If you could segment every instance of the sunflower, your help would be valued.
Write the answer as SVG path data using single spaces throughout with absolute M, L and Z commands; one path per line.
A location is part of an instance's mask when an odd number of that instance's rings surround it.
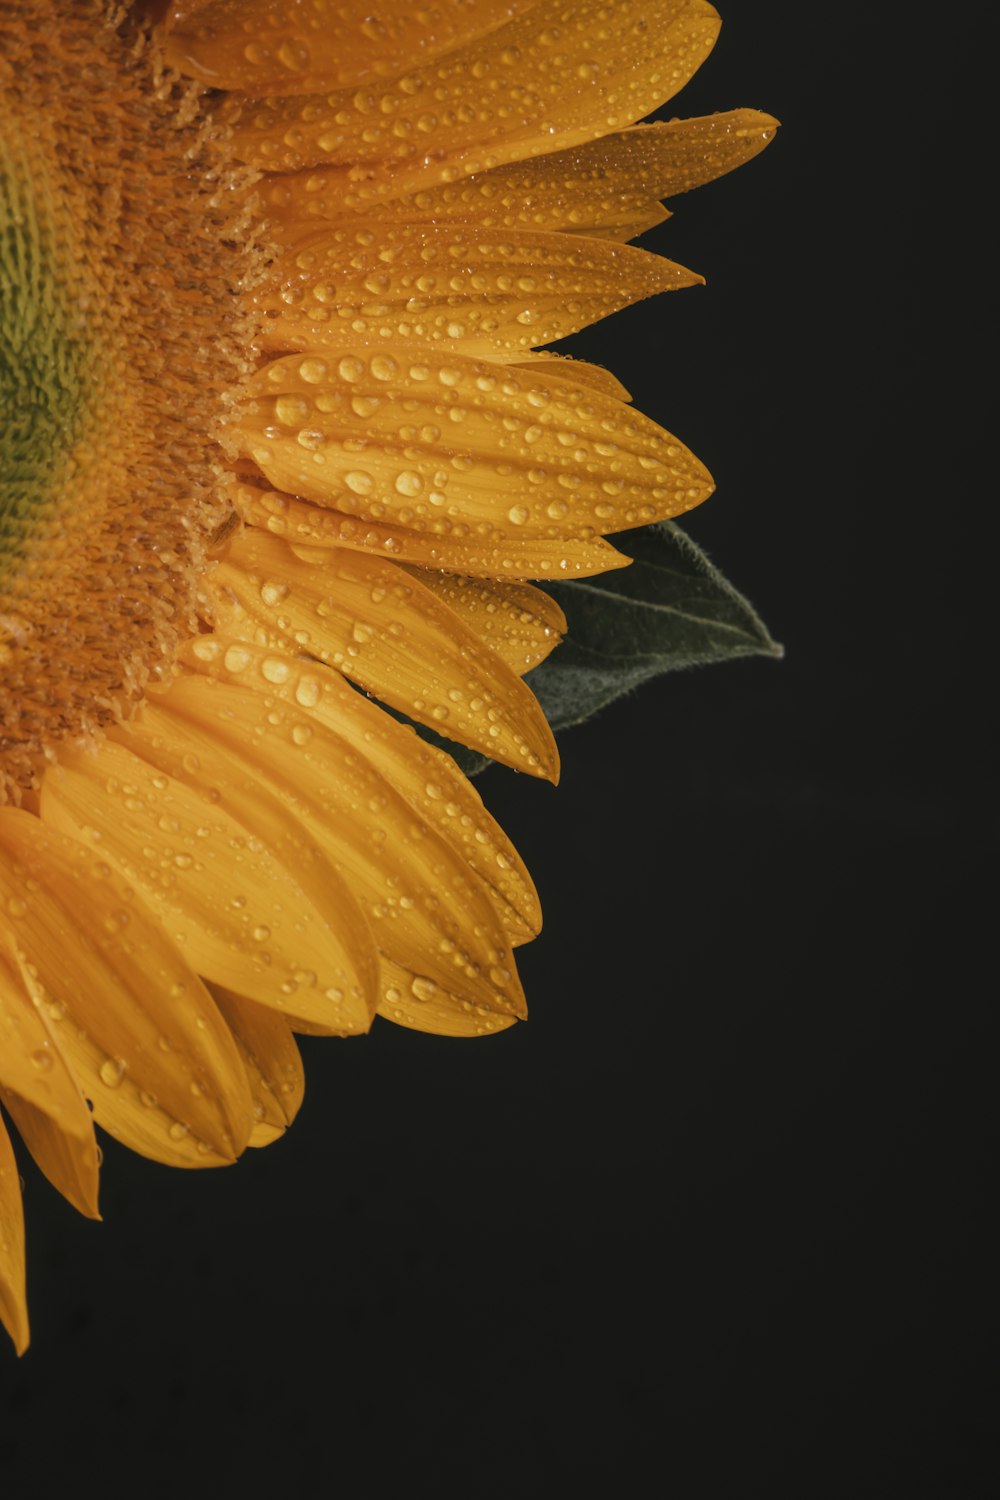
M 0 0 L 0 887 L 0 1100 L 41 1170 L 82 1213 L 97 1217 L 98 1126 L 145 1157 L 184 1168 L 222 1165 L 281 1136 L 300 1106 L 304 1081 L 294 1034 L 360 1035 L 376 1016 L 449 1037 L 497 1033 L 526 1013 L 512 951 L 540 930 L 539 902 L 523 863 L 456 764 L 404 718 L 527 774 L 557 780 L 556 743 L 524 676 L 557 645 L 566 621 L 535 580 L 584 577 L 628 562 L 603 537 L 686 511 L 711 493 L 711 476 L 678 440 L 635 411 L 612 374 L 539 349 L 640 298 L 701 279 L 627 242 L 667 216 L 658 201 L 726 172 L 763 148 L 776 122 L 752 110 L 636 127 L 689 79 L 714 43 L 720 20 L 705 0 L 440 0 L 424 7 L 356 0 L 189 0 L 130 6 L 107 0 Z M 11 1143 L 0 1118 L 0 1313 L 19 1351 L 27 1344 L 22 1207 Z

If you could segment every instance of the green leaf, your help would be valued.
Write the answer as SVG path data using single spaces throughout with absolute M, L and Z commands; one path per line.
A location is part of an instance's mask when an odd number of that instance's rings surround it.
M 630 567 L 580 581 L 543 584 L 564 609 L 569 624 L 565 642 L 527 677 L 555 731 L 575 725 L 647 680 L 673 670 L 749 656 L 781 657 L 784 649 L 774 641 L 753 608 L 681 529 L 670 522 L 655 524 L 628 534 L 621 545 L 635 559 Z
M 546 579 L 541 586 L 555 597 L 567 615 L 568 635 L 550 657 L 526 676 L 555 732 L 578 724 L 649 679 L 674 670 L 750 656 L 780 657 L 784 654 L 754 610 L 681 529 L 669 522 L 647 526 L 620 539 L 624 550 L 635 559 L 629 567 L 584 580 L 556 583 Z M 421 729 L 427 738 L 446 749 L 471 776 L 491 763 L 484 757 Z

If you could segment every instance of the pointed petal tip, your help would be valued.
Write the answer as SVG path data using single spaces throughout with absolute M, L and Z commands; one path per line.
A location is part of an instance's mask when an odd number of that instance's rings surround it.
M 747 106 L 742 106 L 724 113 L 729 117 L 740 116 L 742 126 L 766 130 L 775 130 L 781 127 L 781 121 L 768 112 Z
M 553 738 L 554 757 L 552 763 L 551 768 L 545 778 L 553 787 L 558 787 L 561 777 L 561 762 L 558 749 Z
M 559 782 L 561 769 L 559 749 L 553 732 L 538 701 L 532 693 L 532 698 L 536 705 L 538 718 L 544 728 L 537 744 L 533 748 L 537 764 L 528 767 L 516 765 L 511 768 L 529 775 L 539 780 L 544 780 L 556 787 Z M 498 765 L 511 763 L 497 760 Z

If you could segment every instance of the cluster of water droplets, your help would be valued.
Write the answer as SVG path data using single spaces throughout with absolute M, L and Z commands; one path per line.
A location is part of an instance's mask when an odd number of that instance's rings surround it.
M 238 1151 L 223 1102 L 225 1085 L 219 1071 L 220 1036 L 227 1041 L 201 982 L 165 940 L 140 892 L 98 851 L 96 857 L 85 846 L 94 830 L 87 829 L 80 844 L 54 848 L 43 834 L 35 833 L 35 850 L 22 861 L 13 859 L 4 870 L 23 894 L 4 903 L 13 942 L 20 951 L 25 1000 L 43 1023 L 46 1039 L 27 1054 L 42 1088 L 51 1090 L 43 1109 L 73 1136 L 80 1130 L 63 1105 L 67 1063 L 75 1080 L 69 1099 L 81 1088 L 96 1119 L 138 1149 L 165 1136 L 172 1157 L 179 1151 L 199 1161 L 232 1159 Z
M 463 837 L 444 838 L 415 808 L 413 794 L 405 798 L 367 757 L 308 710 L 315 692 L 308 673 L 283 694 L 267 690 L 275 677 L 281 687 L 289 683 L 295 670 L 291 661 L 232 642 L 222 645 L 215 665 L 221 675 L 189 679 L 176 686 L 169 701 L 179 707 L 182 722 L 196 725 L 206 745 L 213 735 L 229 758 L 237 755 L 253 778 L 259 804 L 275 801 L 305 830 L 360 906 L 377 949 L 410 974 L 431 979 L 446 993 L 504 1011 L 517 1010 L 520 992 L 508 958 L 509 940 L 492 902 L 463 855 Z M 510 870 L 513 862 L 494 841 L 493 857 L 498 877 Z M 238 809 L 241 819 L 252 829 L 254 811 L 245 801 Z M 444 819 L 467 816 L 454 797 Z M 356 919 L 346 910 L 340 919 L 346 924 Z M 429 784 L 425 799 L 434 800 L 434 784 Z M 201 776 L 191 771 L 188 778 L 194 786 Z M 288 901 L 299 903 L 293 886 Z
M 279 540 L 251 530 L 234 543 L 213 577 L 218 596 L 214 611 L 218 628 L 282 650 L 300 648 L 331 666 L 386 703 L 476 749 L 534 775 L 553 776 L 556 760 L 551 732 L 531 691 L 497 653 L 422 581 L 390 563 L 359 553 L 283 545 Z
M 338 342 L 346 331 L 378 340 L 417 339 L 453 346 L 468 354 L 512 354 L 560 339 L 640 298 L 695 282 L 698 277 L 653 254 L 606 239 L 524 231 L 508 239 L 471 226 L 377 223 L 330 227 L 302 248 L 292 248 L 276 262 L 269 285 L 255 299 L 263 318 L 260 344 L 271 350 L 322 348 Z
M 348 515 L 457 540 L 498 540 L 519 536 L 583 540 L 677 514 L 702 501 L 712 488 L 707 471 L 675 438 L 623 403 L 557 379 L 437 351 L 416 343 L 383 352 L 362 343 L 342 343 L 339 350 L 274 359 L 256 378 L 233 430 L 243 452 L 278 489 Z
M 298 707 L 345 740 L 381 774 L 428 825 L 449 842 L 464 863 L 499 901 L 506 924 L 523 938 L 536 932 L 540 917 L 535 893 L 513 846 L 487 812 L 477 792 L 449 758 L 417 737 L 412 728 L 393 720 L 336 674 L 321 671 L 312 663 L 292 655 L 277 655 L 251 643 L 228 641 L 209 635 L 194 640 L 185 655 L 194 668 L 212 677 L 251 685 Z
M 585 0 L 570 9 L 554 0 L 543 0 L 525 14 L 422 68 L 410 69 L 386 84 L 231 103 L 224 112 L 234 128 L 235 150 L 251 164 L 269 171 L 286 171 L 333 162 L 342 167 L 348 208 L 431 181 L 442 182 L 551 149 L 556 140 L 567 145 L 625 127 L 668 99 L 692 75 L 714 42 L 719 22 L 713 9 L 694 0 L 679 10 L 675 0 Z

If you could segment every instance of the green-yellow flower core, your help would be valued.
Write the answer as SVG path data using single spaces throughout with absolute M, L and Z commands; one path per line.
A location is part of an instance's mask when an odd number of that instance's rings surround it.
M 60 249 L 49 186 L 39 175 L 45 164 L 31 160 L 25 145 L 0 136 L 0 408 L 4 415 L 0 431 L 0 570 L 6 575 L 26 560 L 32 539 L 47 524 L 50 501 L 66 482 L 65 470 L 88 425 L 88 412 L 93 410 L 94 365 L 88 357 L 85 320 L 73 305 L 66 279 L 60 275 Z
M 227 512 L 220 467 L 210 461 L 225 392 L 238 378 L 241 340 L 235 324 L 243 252 L 235 250 L 226 169 L 216 162 L 216 138 L 198 113 L 195 97 L 158 71 L 143 34 L 99 0 L 0 0 L 0 569 L 0 800 L 21 794 L 64 741 L 79 742 L 129 709 L 147 680 L 162 668 L 192 623 L 196 586 L 207 540 Z

